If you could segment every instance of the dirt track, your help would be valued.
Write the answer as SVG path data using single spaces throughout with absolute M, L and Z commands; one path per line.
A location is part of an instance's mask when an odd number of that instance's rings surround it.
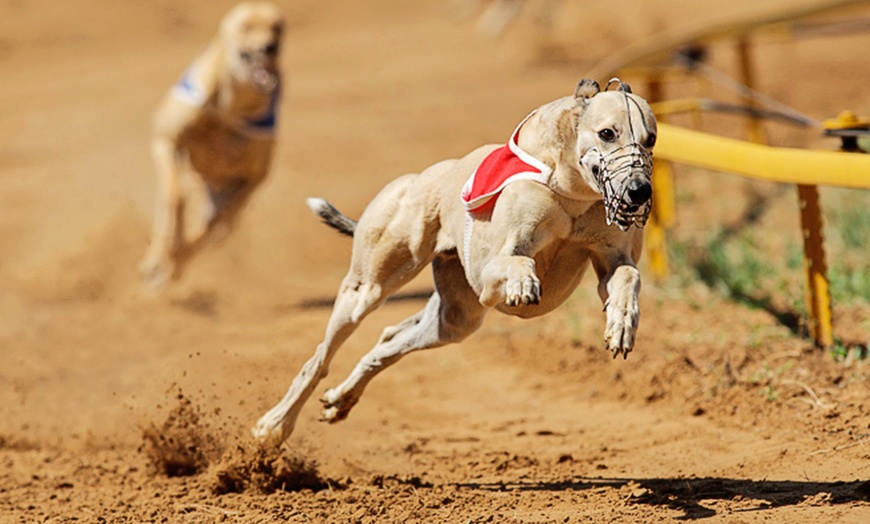
M 310 473 L 318 488 L 287 491 L 300 476 L 277 470 L 240 473 L 239 489 L 220 488 L 256 418 L 277 400 L 319 340 L 329 311 L 316 305 L 330 300 L 346 267 L 350 244 L 311 218 L 303 197 L 322 195 L 353 217 L 389 179 L 488 142 L 502 141 L 528 110 L 571 91 L 583 72 L 612 50 L 662 29 L 725 19 L 758 9 L 751 1 L 717 2 L 703 9 L 670 2 L 610 1 L 626 17 L 617 25 L 602 6 L 589 10 L 572 35 L 563 19 L 553 37 L 559 46 L 588 46 L 589 62 L 565 64 L 530 24 L 519 24 L 497 41 L 482 38 L 440 2 L 296 2 L 287 8 L 290 22 L 283 61 L 289 80 L 281 111 L 280 146 L 272 175 L 231 238 L 205 252 L 165 297 L 144 294 L 134 271 L 147 241 L 154 185 L 148 154 L 149 117 L 157 101 L 213 32 L 229 1 L 6 0 L 0 3 L 0 406 L 0 522 L 668 522 L 682 519 L 736 522 L 870 522 L 870 412 L 867 362 L 835 363 L 763 310 L 736 305 L 704 287 L 645 282 L 638 348 L 627 361 L 611 360 L 600 344 L 604 318 L 590 279 L 562 309 L 543 319 L 525 322 L 492 314 L 481 331 L 460 345 L 411 356 L 375 380 L 348 420 L 332 427 L 317 422 L 317 402 L 307 406 L 285 451 L 266 466 L 289 463 Z M 849 107 L 869 113 L 868 71 L 857 71 L 839 46 L 866 50 L 870 35 L 803 44 L 765 46 L 759 59 L 765 91 L 821 119 Z M 692 228 L 739 217 L 747 199 L 744 181 L 677 173 L 690 205 L 716 188 L 713 204 L 681 207 L 680 223 Z M 384 328 L 418 310 L 421 301 L 392 301 L 368 319 L 337 356 L 324 387 L 343 377 Z M 193 440 L 204 450 L 198 475 L 169 477 L 161 472 L 169 452 L 156 446 Z M 776 235 L 795 235 L 793 194 L 769 190 L 771 209 L 761 225 Z M 867 342 L 868 307 L 836 308 L 838 337 Z M 778 131 L 792 145 L 821 145 L 810 135 Z M 408 286 L 410 293 L 428 290 L 427 276 Z M 254 477 L 272 482 L 263 493 Z M 712 58 L 730 68 L 727 55 Z

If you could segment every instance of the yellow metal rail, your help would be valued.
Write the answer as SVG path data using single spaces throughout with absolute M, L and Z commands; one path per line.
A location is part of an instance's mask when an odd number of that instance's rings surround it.
M 833 151 L 819 151 L 791 148 L 773 147 L 721 137 L 672 125 L 660 123 L 658 140 L 655 149 L 655 157 L 662 159 L 769 181 L 811 185 L 822 185 L 852 188 L 870 188 L 870 155 L 865 155 Z

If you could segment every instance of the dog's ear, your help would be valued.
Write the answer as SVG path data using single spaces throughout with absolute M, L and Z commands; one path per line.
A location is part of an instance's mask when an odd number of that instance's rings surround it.
M 614 77 L 609 81 L 605 87 L 605 90 L 609 90 L 611 86 L 615 85 L 617 91 L 626 93 L 631 95 L 632 90 L 629 84 L 622 82 L 618 77 Z
M 600 86 L 594 79 L 582 79 L 577 85 L 574 93 L 575 99 L 580 100 L 588 99 L 594 96 L 600 92 Z

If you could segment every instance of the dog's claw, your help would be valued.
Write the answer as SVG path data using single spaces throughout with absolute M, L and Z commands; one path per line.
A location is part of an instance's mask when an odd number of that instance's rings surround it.
M 612 352 L 614 360 L 622 353 L 624 360 L 627 359 L 629 353 L 631 352 L 631 348 L 614 347 L 616 348 L 608 348 L 608 350 Z
M 540 303 L 541 293 L 540 281 L 535 276 L 526 276 L 505 283 L 506 299 L 506 305 L 513 307 L 523 305 L 531 305 Z
M 605 334 L 605 348 L 612 353 L 615 360 L 621 353 L 626 360 L 628 355 L 632 350 L 634 343 L 634 326 L 627 325 L 620 328 L 608 329 Z

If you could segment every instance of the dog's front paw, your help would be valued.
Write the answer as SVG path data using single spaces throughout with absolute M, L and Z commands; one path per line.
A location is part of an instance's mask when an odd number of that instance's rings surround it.
M 488 263 L 481 276 L 483 287 L 480 297 L 480 303 L 487 307 L 493 307 L 502 303 L 510 307 L 524 305 L 539 304 L 542 294 L 540 281 L 535 272 L 535 261 L 529 257 L 515 256 L 511 257 L 497 257 Z
M 506 297 L 505 302 L 508 306 L 515 307 L 513 306 L 536 304 L 540 303 L 541 295 L 541 287 L 540 282 L 536 275 L 532 273 L 508 280 L 505 284 L 505 293 Z
M 612 352 L 615 359 L 621 353 L 625 359 L 633 348 L 639 321 L 639 308 L 636 296 L 619 300 L 608 300 L 605 305 L 606 323 L 604 338 L 607 350 Z

